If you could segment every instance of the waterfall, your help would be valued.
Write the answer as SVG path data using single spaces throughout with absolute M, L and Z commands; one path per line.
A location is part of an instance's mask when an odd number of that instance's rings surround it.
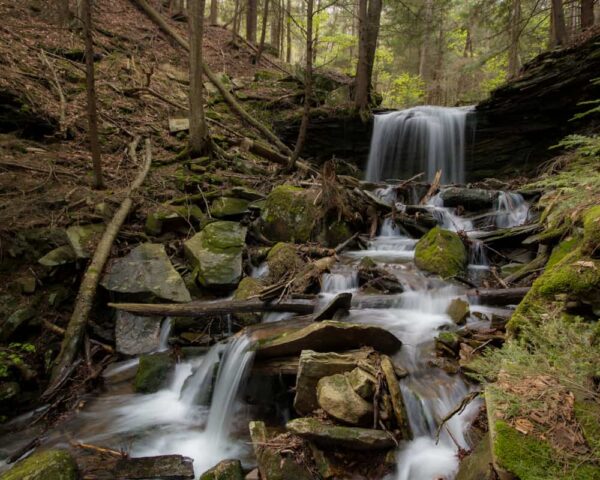
M 512 192 L 500 192 L 496 201 L 496 226 L 500 228 L 507 228 L 522 225 L 527 221 L 529 212 L 529 205 L 525 200 L 521 194 Z
M 421 172 L 425 172 L 427 180 L 432 181 L 437 170 L 442 170 L 441 183 L 463 183 L 465 176 L 464 170 L 466 118 L 470 110 L 463 108 L 451 108 L 428 106 L 422 106 L 375 116 L 370 152 L 367 166 L 366 177 L 367 181 L 379 181 L 387 179 L 408 177 Z

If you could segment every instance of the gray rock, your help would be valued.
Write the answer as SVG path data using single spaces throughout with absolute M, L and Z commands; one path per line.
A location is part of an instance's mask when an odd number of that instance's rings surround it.
M 223 460 L 214 467 L 202 474 L 199 480 L 244 480 L 244 476 L 240 460 Z
M 66 234 L 70 245 L 78 259 L 85 259 L 90 258 L 93 253 L 96 244 L 105 229 L 105 224 L 91 224 L 89 225 L 72 226 L 66 229 Z
M 152 352 L 158 349 L 160 341 L 160 337 L 161 317 L 145 317 L 137 316 L 125 311 L 119 310 L 117 312 L 115 330 L 116 348 L 119 353 L 126 355 L 138 355 Z
M 125 458 L 119 459 L 115 467 L 115 472 L 118 479 L 139 480 L 157 478 L 164 480 L 179 480 L 194 479 L 193 459 L 179 455 L 164 455 L 153 457 Z
M 388 433 L 382 430 L 378 430 L 354 427 L 349 427 L 325 424 L 314 418 L 300 418 L 291 421 L 286 424 L 287 430 L 294 434 L 313 442 L 325 448 L 344 448 L 354 450 L 382 450 L 390 448 L 396 445 L 394 438 Z
M 153 393 L 157 391 L 163 386 L 175 364 L 175 363 L 168 353 L 159 353 L 157 354 L 140 356 L 139 364 L 135 379 L 134 385 L 137 392 L 148 393 Z
M 409 440 L 412 436 L 408 422 L 408 418 L 403 399 L 393 363 L 389 357 L 383 355 L 381 358 L 381 366 L 388 388 L 390 396 L 397 427 L 401 433 L 402 439 Z
M 100 284 L 109 291 L 125 294 L 138 295 L 146 295 L 160 299 L 176 302 L 190 302 L 191 298 L 182 278 L 172 265 L 166 253 L 163 245 L 159 244 L 146 243 L 140 245 L 134 249 L 126 256 L 112 261 Z
M 52 250 L 38 260 L 41 265 L 48 267 L 55 267 L 67 264 L 73 263 L 77 260 L 77 256 L 71 246 L 67 245 L 59 247 Z
M 337 374 L 320 379 L 317 386 L 317 399 L 320 407 L 329 415 L 339 421 L 348 424 L 365 426 L 373 423 L 373 405 L 365 400 L 355 392 L 346 374 Z
M 447 315 L 451 318 L 454 323 L 458 325 L 462 325 L 465 324 L 470 314 L 470 306 L 468 302 L 460 298 L 456 298 L 451 301 L 446 311 Z
M 347 377 L 351 387 L 358 395 L 366 400 L 372 400 L 375 390 L 376 378 L 371 374 L 361 368 L 356 368 L 348 373 Z
M 238 217 L 248 212 L 248 207 L 249 201 L 243 199 L 228 197 L 220 197 L 212 201 L 210 212 L 215 218 L 223 218 Z
M 490 190 L 470 188 L 450 187 L 442 191 L 440 196 L 444 202 L 444 206 L 449 207 L 456 207 L 461 206 L 470 211 L 476 211 L 488 209 L 493 207 L 495 201 L 499 194 L 498 190 Z
M 242 250 L 245 243 L 246 228 L 234 222 L 220 221 L 208 224 L 200 233 L 195 235 L 183 245 L 186 257 L 193 266 L 198 269 L 198 280 L 204 287 L 219 287 L 234 288 L 242 278 Z

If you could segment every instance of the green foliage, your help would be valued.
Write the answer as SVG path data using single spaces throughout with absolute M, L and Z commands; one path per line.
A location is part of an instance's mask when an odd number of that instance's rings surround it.
M 10 374 L 11 367 L 17 367 L 26 363 L 24 356 L 35 353 L 36 349 L 34 345 L 27 343 L 11 343 L 6 347 L 0 347 L 0 378 L 7 378 Z
M 383 92 L 384 98 L 384 106 L 392 108 L 404 108 L 422 104 L 425 97 L 425 83 L 420 76 L 407 73 L 402 73 L 391 82 L 391 86 L 389 90 Z

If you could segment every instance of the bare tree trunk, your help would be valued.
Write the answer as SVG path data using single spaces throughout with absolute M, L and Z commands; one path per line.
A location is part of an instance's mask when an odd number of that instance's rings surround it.
M 287 16 L 286 20 L 287 30 L 287 41 L 286 62 L 291 64 L 292 54 L 292 40 L 291 29 L 292 25 L 291 16 L 291 0 L 287 0 Z
M 303 114 L 296 144 L 293 152 L 290 157 L 289 170 L 294 169 L 296 162 L 300 156 L 306 138 L 310 117 L 310 102 L 312 95 L 313 56 L 313 20 L 314 0 L 307 0 L 306 37 L 306 69 L 304 77 L 304 95 Z
M 278 46 L 278 54 L 279 58 L 283 58 L 284 46 L 284 37 L 285 27 L 284 18 L 285 20 L 284 11 L 284 0 L 278 0 L 279 15 L 278 16 L 279 29 Z
M 318 22 L 317 25 L 313 27 L 314 31 L 314 38 L 312 50 L 313 58 L 312 60 L 314 65 L 316 63 L 318 50 L 319 39 L 320 31 L 320 26 Z M 317 12 L 320 11 L 321 5 L 321 0 L 316 0 L 316 8 Z
M 581 28 L 584 29 L 594 26 L 595 21 L 594 8 L 594 0 L 581 0 Z
M 509 24 L 510 40 L 508 60 L 508 79 L 513 78 L 517 76 L 520 67 L 519 52 L 519 47 L 521 15 L 521 0 L 513 0 L 512 5 L 511 13 L 509 17 Z
M 240 0 L 236 0 L 235 3 L 234 10 L 234 14 L 232 22 L 232 41 L 235 43 L 239 34 L 240 2 Z
M 433 14 L 433 0 L 426 0 L 425 5 L 425 26 L 419 56 L 419 76 L 426 82 L 428 81 L 429 53 Z
M 273 0 L 271 11 L 270 39 L 270 43 L 273 48 L 277 50 L 277 56 L 279 56 L 280 49 L 279 44 L 280 33 L 279 28 L 280 24 L 279 20 L 280 16 L 280 9 L 279 0 Z
M 247 0 L 246 21 L 246 39 L 250 42 L 255 44 L 257 39 L 257 0 Z
M 211 0 L 210 7 L 210 14 L 209 21 L 211 25 L 217 25 L 218 23 L 218 0 Z
M 264 0 L 264 6 L 262 22 L 261 33 L 260 41 L 257 53 L 255 59 L 255 64 L 259 64 L 264 49 L 266 36 L 267 24 L 269 12 L 269 6 L 270 0 Z
M 561 46 L 566 44 L 568 40 L 563 4 L 562 0 L 552 0 L 551 11 L 551 23 L 552 27 L 551 46 Z
M 100 189 L 104 188 L 102 173 L 101 159 L 99 143 L 95 83 L 94 60 L 94 54 L 92 33 L 93 29 L 92 16 L 92 0 L 83 0 L 83 24 L 85 44 L 86 73 L 88 128 L 88 137 L 92 159 L 93 169 L 93 188 Z
M 371 82 L 374 65 L 375 55 L 377 44 L 382 6 L 382 0 L 360 0 L 359 7 L 359 56 L 357 68 L 355 91 L 355 106 L 363 116 L 369 109 L 369 100 L 371 88 Z
M 382 0 L 369 0 L 369 7 L 367 15 L 368 36 L 367 47 L 367 58 L 369 87 L 369 94 L 371 89 L 371 81 L 373 74 L 374 65 L 380 26 L 382 7 Z
M 205 155 L 209 150 L 209 146 L 208 131 L 204 115 L 203 102 L 203 78 L 202 74 L 203 70 L 202 48 L 203 36 L 203 21 L 205 5 L 205 0 L 189 0 L 188 13 L 190 44 L 190 71 L 189 110 L 190 114 L 189 129 L 189 140 L 190 156 Z

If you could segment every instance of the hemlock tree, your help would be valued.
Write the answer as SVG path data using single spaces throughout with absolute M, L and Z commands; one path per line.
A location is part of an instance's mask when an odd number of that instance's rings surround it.
M 257 39 L 257 26 L 258 4 L 258 0 L 247 0 L 246 17 L 246 39 L 250 42 L 255 44 Z
M 188 15 L 190 46 L 190 61 L 189 118 L 189 142 L 190 156 L 204 155 L 210 152 L 210 143 L 203 108 L 202 53 L 203 31 L 203 19 L 205 4 L 205 0 L 189 0 L 188 5 Z
M 210 7 L 210 14 L 209 21 L 211 25 L 217 25 L 218 23 L 218 0 L 211 0 Z
M 566 44 L 568 40 L 568 36 L 566 27 L 564 9 L 562 0 L 552 0 L 551 7 L 551 40 L 550 42 L 551 46 L 561 46 Z
M 364 115 L 369 109 L 369 101 L 371 89 L 371 84 L 380 25 L 382 6 L 382 0 L 359 0 L 359 36 L 358 59 L 355 84 L 355 107 Z

